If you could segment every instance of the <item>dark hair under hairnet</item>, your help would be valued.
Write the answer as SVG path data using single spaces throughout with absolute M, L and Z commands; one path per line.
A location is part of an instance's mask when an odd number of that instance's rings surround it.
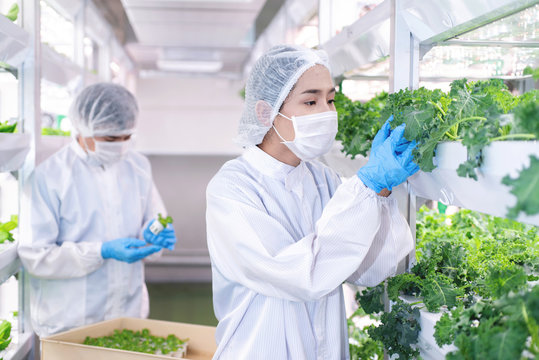
M 323 65 L 330 71 L 327 53 L 322 50 L 316 50 L 294 45 L 279 45 L 271 48 L 256 61 L 249 76 L 245 89 L 245 102 L 236 142 L 243 147 L 261 143 L 265 135 L 270 128 L 281 106 L 293 87 L 304 72 L 315 65 Z M 260 101 L 264 103 L 260 106 Z

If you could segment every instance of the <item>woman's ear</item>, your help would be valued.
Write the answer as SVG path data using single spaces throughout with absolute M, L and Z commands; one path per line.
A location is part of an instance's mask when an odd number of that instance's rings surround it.
M 266 101 L 262 100 L 258 100 L 255 105 L 255 111 L 258 121 L 263 125 L 269 127 L 272 125 L 271 118 L 272 109 L 271 107 Z

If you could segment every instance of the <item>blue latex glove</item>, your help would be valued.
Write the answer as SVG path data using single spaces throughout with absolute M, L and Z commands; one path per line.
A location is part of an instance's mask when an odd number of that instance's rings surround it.
M 150 227 L 155 220 L 152 220 L 145 229 L 143 233 L 144 238 L 148 243 L 160 246 L 169 250 L 173 250 L 175 244 L 177 240 L 174 228 L 172 224 L 168 224 L 166 228 L 164 229 L 157 235 L 151 232 Z
M 374 138 L 372 145 L 368 163 L 359 170 L 357 175 L 365 185 L 378 193 L 385 188 L 391 191 L 393 187 L 397 186 L 403 182 L 410 176 L 420 169 L 413 161 L 413 157 L 412 152 L 416 145 L 415 141 L 411 142 L 406 140 L 403 135 L 405 128 L 405 124 L 402 124 L 391 131 L 390 123 L 394 116 L 391 116 L 386 122 Z
M 108 259 L 110 258 L 129 263 L 132 263 L 140 260 L 162 249 L 161 247 L 153 245 L 149 246 L 145 246 L 146 242 L 142 240 L 134 238 L 121 238 L 110 241 L 104 242 L 101 249 L 101 254 L 104 259 Z

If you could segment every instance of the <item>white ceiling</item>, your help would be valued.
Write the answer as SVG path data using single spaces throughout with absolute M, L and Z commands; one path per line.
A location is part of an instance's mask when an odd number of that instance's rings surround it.
M 224 64 L 221 73 L 240 73 L 253 45 L 254 37 L 253 27 L 257 17 L 267 0 L 200 0 L 196 1 L 176 0 L 121 0 L 130 23 L 136 35 L 138 42 L 127 44 L 126 48 L 141 69 L 156 69 L 156 60 L 193 60 L 220 61 Z

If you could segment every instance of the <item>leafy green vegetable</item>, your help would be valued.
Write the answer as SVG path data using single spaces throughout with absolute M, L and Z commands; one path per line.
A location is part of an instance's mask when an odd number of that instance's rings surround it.
M 399 303 L 401 294 L 418 296 L 429 311 L 438 311 L 443 306 L 452 309 L 450 313 L 444 314 L 435 326 L 435 339 L 438 345 L 454 343 L 458 350 L 455 354 L 448 355 L 447 359 L 519 359 L 523 349 L 536 356 L 539 352 L 539 286 L 528 291 L 529 281 L 538 279 L 539 269 L 539 236 L 537 227 L 516 222 L 509 219 L 495 217 L 463 209 L 454 215 L 447 215 L 421 208 L 418 214 L 416 229 L 417 239 L 416 255 L 417 263 L 410 274 L 401 274 L 387 280 L 388 298 Z M 411 336 L 406 337 L 407 341 L 397 341 L 395 337 L 403 330 L 399 318 L 405 316 L 398 312 L 382 313 L 383 330 L 369 333 L 373 339 L 382 341 L 387 350 L 391 347 L 409 356 L 414 350 Z M 383 283 L 358 295 L 358 301 L 378 311 L 382 310 Z
M 393 114 L 392 129 L 406 122 L 405 138 L 417 142 L 417 147 L 414 151 L 414 160 L 422 171 L 429 172 L 435 169 L 433 159 L 437 145 L 443 141 L 460 141 L 467 149 L 467 159 L 458 167 L 457 172 L 459 176 L 477 179 L 476 169 L 482 164 L 482 149 L 493 141 L 512 140 L 533 140 L 539 138 L 539 90 L 534 90 L 517 97 L 511 94 L 501 79 L 469 82 L 465 79 L 452 81 L 450 90 L 447 94 L 438 89 L 432 90 L 421 88 L 414 90 L 404 89 L 392 94 L 382 94 L 363 104 L 351 100 L 341 93 L 336 94 L 336 107 L 339 114 L 339 130 L 336 138 L 342 142 L 344 152 L 354 158 L 357 154 L 366 155 L 370 149 L 374 136 L 389 116 Z M 514 120 L 508 122 L 501 116 L 513 112 Z M 519 201 L 523 202 L 531 198 L 519 196 Z M 532 206 L 534 213 L 539 213 L 539 207 Z M 516 216 L 514 212 L 521 210 L 517 207 L 509 216 Z
M 515 127 L 519 132 L 533 134 L 535 138 L 539 138 L 539 89 L 525 94 L 527 96 L 521 96 L 520 104 L 514 109 Z
M 365 327 L 357 327 L 353 320 L 357 317 L 367 316 L 363 309 L 360 306 L 347 321 L 348 326 L 350 358 L 352 360 L 383 359 L 383 344 L 379 341 L 374 340 L 370 338 Z
M 11 341 L 10 334 L 11 336 L 11 324 L 9 321 L 3 320 L 0 324 L 0 351 L 6 349 L 9 345 Z
M 535 80 L 538 80 L 539 78 L 539 67 L 535 68 L 535 69 L 530 66 L 526 66 L 523 71 L 523 75 L 532 75 Z
M 13 22 L 17 20 L 19 11 L 19 8 L 18 3 L 14 3 L 10 8 L 8 12 L 5 16 L 10 20 Z
M 448 355 L 447 359 L 520 359 L 525 350 L 534 357 L 539 356 L 539 303 L 539 286 L 535 286 L 531 290 L 527 290 L 516 293 L 510 293 L 495 301 L 489 300 L 480 301 L 465 309 L 461 307 L 454 309 L 451 313 L 444 314 L 435 327 L 435 339 L 439 345 L 448 344 L 453 340 L 458 350 Z
M 5 242 L 6 241 L 13 242 L 14 240 L 13 236 L 11 232 L 14 229 L 18 226 L 18 216 L 16 215 L 12 215 L 10 221 L 4 223 L 0 223 L 0 244 Z
M 166 338 L 152 335 L 148 329 L 144 329 L 141 331 L 135 331 L 124 329 L 122 331 L 118 330 L 114 330 L 113 334 L 114 335 L 94 338 L 86 337 L 83 344 L 88 345 L 125 350 L 130 351 L 141 352 L 151 354 L 168 354 L 182 349 L 188 340 L 182 340 L 172 334 L 168 335 Z
M 418 335 L 420 330 L 419 319 L 420 314 L 418 309 L 414 308 L 400 300 L 392 306 L 391 312 L 382 314 L 381 319 L 381 323 L 378 327 L 372 326 L 367 330 L 372 339 L 382 342 L 390 355 L 398 354 L 400 359 L 411 359 L 419 356 L 419 351 L 409 345 L 417 343 Z
M 450 278 L 442 274 L 430 274 L 422 283 L 421 290 L 421 294 L 423 297 L 423 301 L 428 310 L 429 311 L 434 312 L 438 311 L 439 307 L 446 304 L 449 307 L 456 305 L 457 299 L 462 293 L 453 283 Z
M 158 215 L 158 221 L 166 228 L 168 224 L 172 224 L 173 222 L 173 220 L 171 216 L 168 216 L 165 218 L 164 219 L 160 213 Z
M 3 122 L 5 123 L 0 122 L 0 133 L 14 133 L 17 125 L 17 123 L 12 124 L 8 124 L 8 121 Z
M 384 310 L 383 298 L 384 288 L 384 284 L 381 284 L 375 287 L 369 287 L 356 294 L 356 299 L 361 307 L 367 314 L 371 314 L 378 313 Z
M 64 131 L 60 129 L 57 129 L 45 127 L 43 128 L 42 129 L 42 135 L 51 136 L 70 136 L 72 132 L 68 131 Z
M 502 183 L 513 188 L 509 191 L 518 198 L 516 205 L 509 209 L 507 216 L 513 219 L 517 218 L 517 217 L 521 211 L 528 215 L 531 215 L 539 213 L 539 186 L 539 159 L 532 154 L 530 157 L 530 166 L 521 170 L 518 177 L 514 179 L 507 175 L 502 179 Z
M 485 280 L 485 284 L 486 290 L 493 299 L 499 298 L 512 291 L 516 292 L 527 288 L 528 277 L 522 267 L 514 264 L 511 264 L 504 268 L 494 268 L 490 270 Z
M 364 104 L 358 101 L 353 101 L 349 99 L 341 92 L 337 92 L 335 96 L 335 104 L 339 117 L 339 131 L 336 138 L 342 142 L 344 152 L 354 158 L 358 154 L 365 156 L 370 149 L 372 141 L 382 124 L 380 120 L 380 112 L 384 106 L 387 98 L 387 93 L 383 92 Z

